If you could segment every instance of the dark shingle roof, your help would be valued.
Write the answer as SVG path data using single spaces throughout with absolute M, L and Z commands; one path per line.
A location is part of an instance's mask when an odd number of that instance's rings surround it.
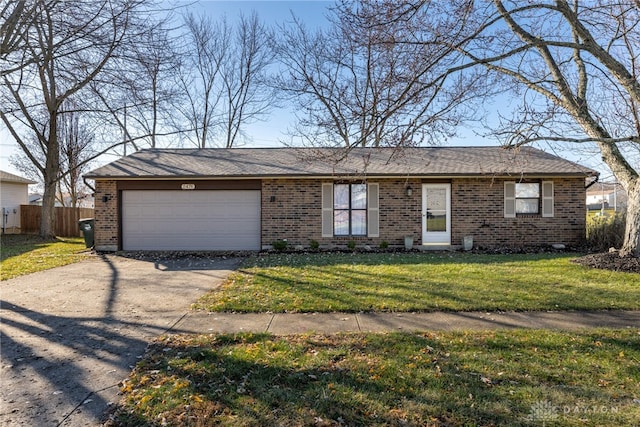
M 194 149 L 149 149 L 140 151 L 106 165 L 86 174 L 85 178 L 100 179 L 111 178 L 118 179 L 141 178 L 226 178 L 363 176 L 501 176 L 510 175 L 583 176 L 596 175 L 595 171 L 529 146 L 515 150 L 509 150 L 499 147 L 416 147 L 396 150 L 389 148 L 354 148 L 346 156 L 343 149 L 282 148 Z

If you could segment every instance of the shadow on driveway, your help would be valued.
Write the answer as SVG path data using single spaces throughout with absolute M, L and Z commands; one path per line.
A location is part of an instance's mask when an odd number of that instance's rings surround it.
M 200 295 L 218 285 L 239 264 L 239 259 L 201 259 L 194 265 L 188 260 L 171 260 L 171 268 L 159 268 L 163 263 L 109 256 L 97 256 L 86 261 L 6 281 L 0 284 L 1 353 L 0 426 L 32 425 L 98 425 L 110 405 L 117 400 L 119 382 L 125 378 L 143 353 L 150 339 L 171 329 L 185 316 L 190 306 Z

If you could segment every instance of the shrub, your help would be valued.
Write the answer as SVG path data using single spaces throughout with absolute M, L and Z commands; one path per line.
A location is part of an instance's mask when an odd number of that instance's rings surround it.
M 288 242 L 285 240 L 275 240 L 272 245 L 275 250 L 282 251 L 286 249 L 287 247 Z
M 347 243 L 347 247 L 351 250 L 354 250 L 356 247 L 356 242 L 352 240 Z
M 314 250 L 317 250 L 319 247 L 319 242 L 315 240 L 311 240 L 310 243 L 310 248 Z
M 626 218 L 626 214 L 623 212 L 607 217 L 594 216 L 587 218 L 587 226 L 586 228 L 587 242 L 592 249 L 600 251 L 605 251 L 611 247 L 619 248 L 623 245 Z
M 383 249 L 387 249 L 389 245 L 389 243 L 388 242 L 383 240 L 380 244 L 380 248 Z

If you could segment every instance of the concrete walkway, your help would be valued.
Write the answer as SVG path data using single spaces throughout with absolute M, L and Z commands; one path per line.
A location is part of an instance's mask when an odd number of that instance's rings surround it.
M 250 332 L 265 332 L 277 335 L 285 335 L 307 333 L 327 334 L 345 332 L 373 332 L 429 330 L 436 331 L 512 329 L 514 328 L 568 330 L 603 327 L 610 328 L 640 328 L 640 311 L 562 311 L 557 312 L 458 312 L 406 313 L 356 313 L 250 314 L 190 312 L 175 325 L 175 332 L 196 334 Z

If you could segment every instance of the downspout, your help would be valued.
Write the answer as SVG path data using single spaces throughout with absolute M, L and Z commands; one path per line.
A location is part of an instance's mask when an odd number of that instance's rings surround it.
M 586 184 L 585 190 L 589 190 L 588 189 L 599 181 L 599 174 L 596 174 L 595 177 L 595 179 L 587 185 Z
M 96 191 L 94 187 L 92 185 L 88 184 L 88 183 L 85 177 L 83 175 L 83 180 L 84 184 L 92 190 L 95 196 L 95 191 Z

